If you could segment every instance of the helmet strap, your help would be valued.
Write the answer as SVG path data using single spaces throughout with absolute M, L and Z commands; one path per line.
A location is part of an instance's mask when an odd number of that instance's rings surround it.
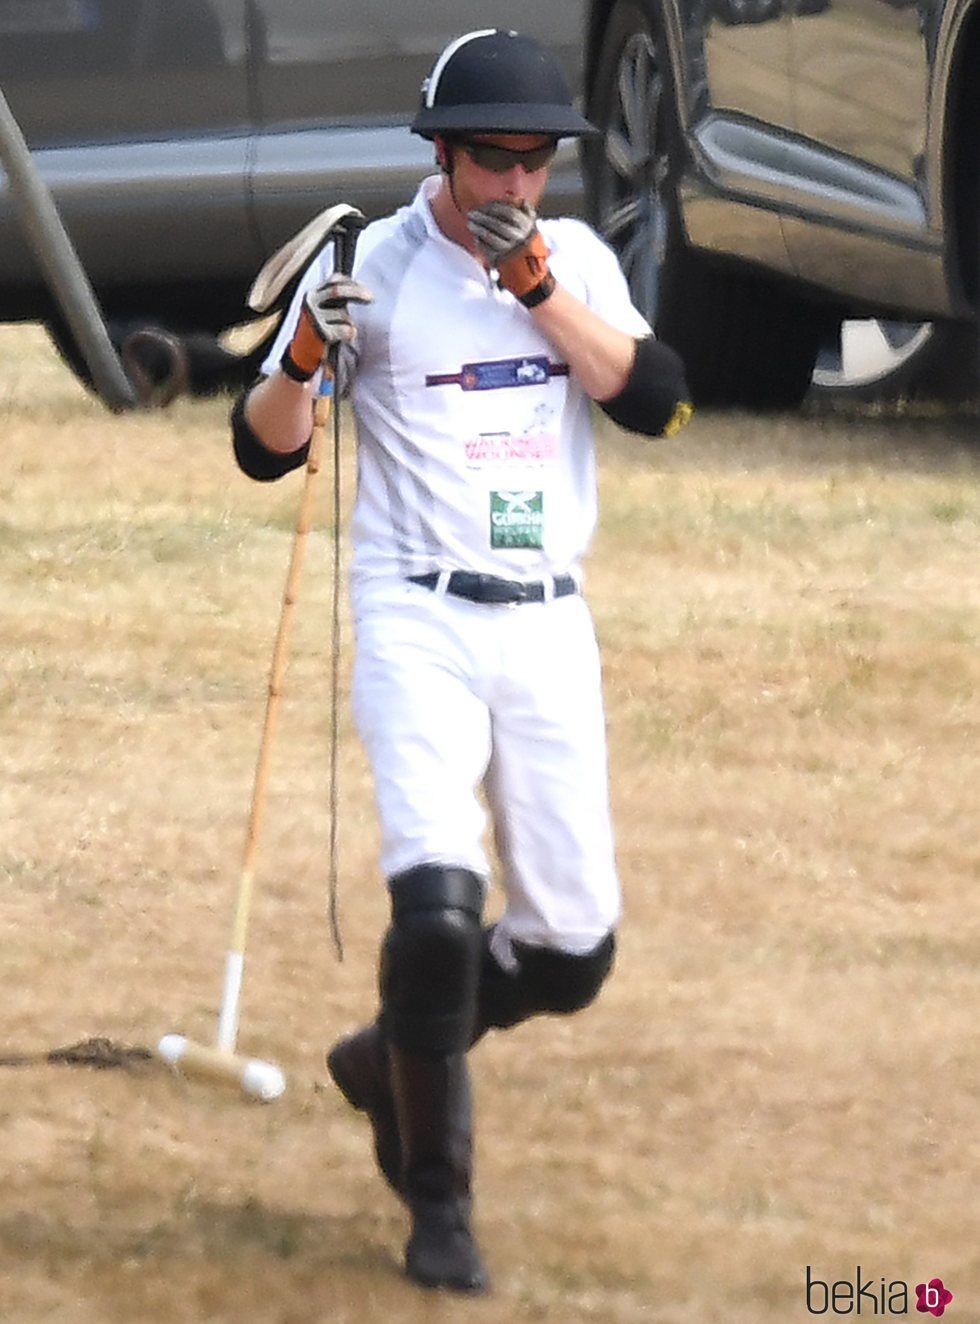
M 454 178 L 454 151 L 455 145 L 452 140 L 441 134 L 436 136 L 437 162 L 446 180 L 449 191 L 457 211 L 462 215 L 462 210 L 456 196 Z

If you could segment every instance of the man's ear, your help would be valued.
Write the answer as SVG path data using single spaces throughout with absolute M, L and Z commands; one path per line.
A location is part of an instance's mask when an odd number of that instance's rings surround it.
M 436 134 L 434 139 L 436 162 L 442 171 L 448 175 L 452 175 L 452 164 L 451 147 L 444 135 Z

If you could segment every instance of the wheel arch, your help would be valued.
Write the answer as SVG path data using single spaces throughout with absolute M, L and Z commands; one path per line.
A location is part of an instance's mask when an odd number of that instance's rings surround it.
M 671 0 L 616 0 L 594 38 L 601 42 L 592 77 L 588 110 L 608 142 L 618 142 L 617 151 L 608 151 L 589 140 L 584 158 L 590 212 L 595 226 L 617 252 L 635 304 L 659 336 L 680 354 L 686 366 L 687 382 L 696 403 L 769 411 L 798 407 L 809 388 L 819 346 L 820 324 L 811 307 L 768 275 L 723 262 L 688 245 L 680 197 L 680 181 L 688 145 L 672 86 L 669 26 L 676 11 Z M 653 32 L 655 49 L 647 53 L 635 42 L 638 34 Z
M 941 208 L 945 218 L 948 277 L 953 293 L 975 308 L 980 300 L 980 80 L 976 77 L 980 64 L 980 2 L 952 7 L 940 39 L 940 54 L 937 59 L 937 74 L 940 102 L 940 150 Z
M 679 50 L 682 44 L 682 27 L 675 0 L 634 0 L 638 7 L 647 10 L 655 20 L 666 44 L 669 67 L 666 72 L 674 89 L 682 84 Z M 584 88 L 586 103 L 591 99 L 606 27 L 618 0 L 590 0 L 586 22 L 584 70 Z M 677 106 L 679 113 L 684 108 Z

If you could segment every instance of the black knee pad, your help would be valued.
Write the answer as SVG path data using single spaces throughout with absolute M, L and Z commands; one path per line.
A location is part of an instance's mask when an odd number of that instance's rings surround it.
M 489 929 L 483 950 L 477 1033 L 489 1028 L 508 1028 L 536 1014 L 570 1014 L 584 1008 L 594 1001 L 614 965 L 615 937 L 612 931 L 590 952 L 577 955 L 517 942 L 512 943 L 518 965 L 514 971 L 505 971 L 489 951 Z
M 480 970 L 483 887 L 479 876 L 466 869 L 424 864 L 391 879 L 392 921 L 384 940 L 381 959 L 381 1001 L 384 1032 L 394 1045 L 412 1052 L 441 1056 L 465 1051 L 473 1036 Z

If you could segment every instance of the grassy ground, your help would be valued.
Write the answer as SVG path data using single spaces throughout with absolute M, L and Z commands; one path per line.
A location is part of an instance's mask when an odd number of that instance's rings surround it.
M 288 1094 L 267 1108 L 150 1065 L 106 1073 L 47 1064 L 0 1071 L 0 1318 L 7 1324 L 151 1324 L 155 1321 L 600 1321 L 604 1324 L 779 1324 L 808 1317 L 804 1277 L 909 1284 L 941 1275 L 956 1324 L 980 1319 L 978 1083 L 980 682 L 980 451 L 976 417 L 921 413 L 759 420 L 705 414 L 667 445 L 602 431 L 603 518 L 587 580 L 604 648 L 616 820 L 627 911 L 617 972 L 597 1005 L 569 1023 L 536 1022 L 484 1042 L 473 1055 L 478 1107 L 478 1224 L 496 1294 L 478 1303 L 417 1293 L 399 1274 L 404 1216 L 373 1173 L 364 1125 L 328 1087 L 321 1049 L 373 1008 L 376 942 L 385 920 L 368 775 L 344 714 L 341 759 L 343 964 L 335 961 L 326 914 L 329 536 L 319 520 L 301 593 L 262 843 L 246 976 L 241 1046 L 286 1068 Z M 112 418 L 79 390 L 32 328 L 0 331 L 0 617 L 4 621 L 0 683 L 0 1053 L 50 1048 L 94 1035 L 143 1046 L 174 1030 L 211 1039 L 299 479 L 268 489 L 241 478 L 229 460 L 225 402 L 179 402 L 163 415 Z

